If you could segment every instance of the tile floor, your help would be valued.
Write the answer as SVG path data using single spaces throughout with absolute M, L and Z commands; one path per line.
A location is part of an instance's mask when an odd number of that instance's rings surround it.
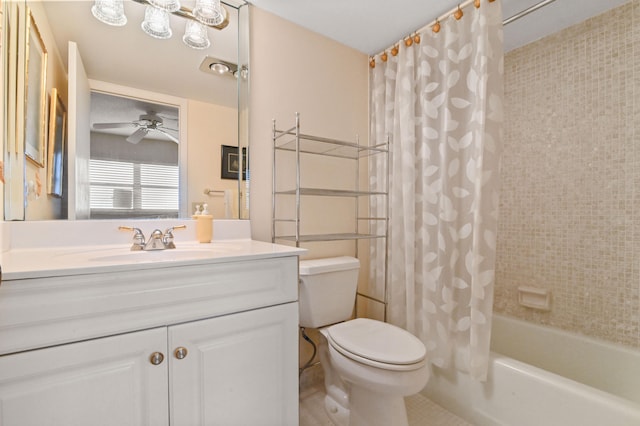
M 420 394 L 412 396 L 405 399 L 406 402 L 409 424 L 411 426 L 474 426 L 436 404 Z M 320 385 L 315 385 L 301 391 L 300 396 L 300 426 L 334 426 L 325 413 L 324 408 L 324 388 Z

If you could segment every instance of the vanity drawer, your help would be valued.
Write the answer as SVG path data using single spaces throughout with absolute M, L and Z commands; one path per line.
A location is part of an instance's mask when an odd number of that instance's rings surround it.
M 290 256 L 257 260 L 168 267 L 144 270 L 5 281 L 0 287 L 0 354 L 4 354 L 70 342 L 217 316 L 295 301 L 298 296 L 298 256 Z

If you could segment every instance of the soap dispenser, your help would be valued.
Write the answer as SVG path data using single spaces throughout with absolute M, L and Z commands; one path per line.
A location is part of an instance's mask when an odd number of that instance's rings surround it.
M 210 213 L 208 209 L 207 203 L 203 204 L 201 213 L 193 217 L 196 221 L 196 230 L 197 238 L 200 243 L 207 243 L 211 242 L 212 238 L 213 230 L 213 217 Z

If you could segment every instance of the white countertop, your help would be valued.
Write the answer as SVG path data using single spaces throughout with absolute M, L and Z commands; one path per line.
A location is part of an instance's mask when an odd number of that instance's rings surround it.
M 15 249 L 2 253 L 2 281 L 59 276 L 102 273 L 109 272 L 151 269 L 179 266 L 238 261 L 297 255 L 302 255 L 307 250 L 294 247 L 274 244 L 247 239 L 216 240 L 210 243 L 202 244 L 195 241 L 176 241 L 177 248 L 153 251 L 130 251 L 130 244 L 104 245 L 94 245 Z

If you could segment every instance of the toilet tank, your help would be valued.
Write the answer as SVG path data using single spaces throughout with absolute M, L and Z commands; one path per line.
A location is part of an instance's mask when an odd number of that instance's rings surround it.
M 299 271 L 300 277 L 299 300 L 300 327 L 318 328 L 346 320 L 350 318 L 352 314 L 356 296 L 359 268 L 360 264 L 358 259 L 351 257 L 344 256 L 338 257 L 308 260 L 301 260 Z

